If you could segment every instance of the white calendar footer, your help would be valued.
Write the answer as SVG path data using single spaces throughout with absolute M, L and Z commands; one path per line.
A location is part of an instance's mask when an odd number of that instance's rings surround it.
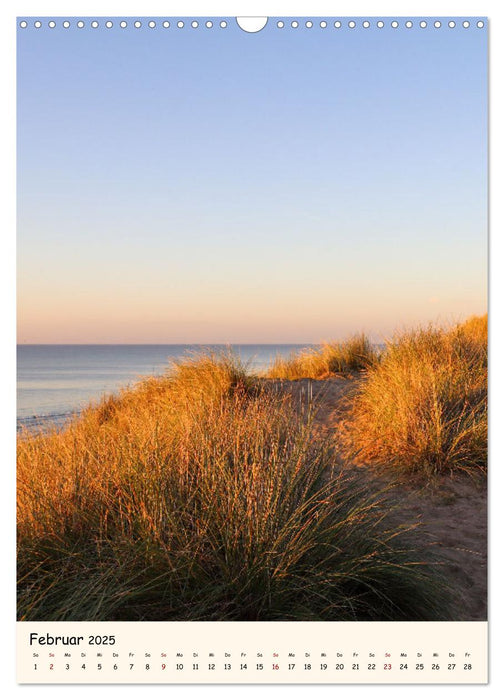
M 147 622 L 17 622 L 17 678 L 19 683 L 264 683 L 487 683 L 487 622 Z

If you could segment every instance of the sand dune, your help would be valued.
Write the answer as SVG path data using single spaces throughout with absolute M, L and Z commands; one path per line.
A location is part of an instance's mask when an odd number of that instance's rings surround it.
M 462 474 L 445 475 L 438 477 L 430 483 L 410 481 L 391 485 L 390 478 L 375 473 L 372 464 L 350 463 L 341 457 L 340 468 L 359 471 L 361 478 L 384 487 L 390 487 L 389 496 L 398 506 L 397 514 L 398 520 L 419 522 L 418 537 L 432 544 L 434 550 L 445 563 L 451 583 L 457 594 L 461 620 L 487 620 L 487 498 L 486 481 L 483 477 L 475 479 Z M 358 375 L 343 377 L 339 376 L 320 380 L 304 380 L 292 381 L 268 380 L 295 394 L 301 402 L 313 396 L 319 404 L 316 422 L 321 431 L 337 434 L 344 426 L 352 395 L 358 387 L 360 379 Z

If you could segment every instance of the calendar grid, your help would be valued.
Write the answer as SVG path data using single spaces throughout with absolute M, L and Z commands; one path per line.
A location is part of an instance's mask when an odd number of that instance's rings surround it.
M 18 682 L 23 683 L 253 683 L 460 683 L 479 684 L 487 682 L 487 622 L 423 623 L 338 623 L 269 622 L 263 623 L 216 623 L 208 622 L 36 623 L 18 622 Z

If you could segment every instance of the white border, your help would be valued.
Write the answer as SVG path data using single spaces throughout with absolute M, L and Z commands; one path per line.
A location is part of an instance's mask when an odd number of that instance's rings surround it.
M 501 3 L 465 1 L 451 2 L 427 0 L 421 2 L 381 1 L 302 2 L 298 0 L 269 2 L 258 0 L 217 2 L 209 1 L 164 2 L 149 0 L 142 2 L 101 0 L 40 2 L 35 0 L 16 2 L 9 0 L 1 6 L 0 41 L 3 101 L 1 138 L 2 168 L 2 253 L 1 260 L 2 342 L 0 347 L 3 373 L 0 423 L 3 473 L 2 492 L 6 502 L 2 504 L 3 552 L 8 559 L 2 582 L 3 619 L 2 632 L 2 685 L 10 697 L 31 695 L 40 698 L 75 696 L 85 697 L 118 692 L 122 698 L 136 697 L 144 692 L 157 697 L 184 697 L 198 691 L 211 698 L 233 697 L 238 693 L 254 698 L 257 693 L 281 695 L 291 698 L 305 698 L 307 692 L 334 698 L 336 694 L 349 698 L 361 697 L 366 692 L 376 698 L 402 697 L 406 695 L 464 698 L 496 695 L 504 690 L 503 651 L 499 649 L 499 628 L 503 621 L 503 602 L 500 594 L 503 570 L 500 555 L 499 535 L 502 531 L 503 457 L 502 444 L 497 440 L 502 413 L 499 406 L 499 395 L 503 387 L 501 366 L 498 360 L 503 351 L 499 301 L 503 298 L 504 276 L 500 270 L 503 249 L 502 168 L 502 127 L 504 116 L 502 91 L 504 58 L 504 14 Z M 308 686 L 239 686 L 207 686 L 197 688 L 190 686 L 121 686 L 114 689 L 98 686 L 15 686 L 15 609 L 14 540 L 15 374 L 15 106 L 15 16 L 70 16 L 80 15 L 197 16 L 353 16 L 490 16 L 491 116 L 490 218 L 492 235 L 490 264 L 492 309 L 491 316 L 491 470 L 490 477 L 491 517 L 490 680 L 489 686 Z

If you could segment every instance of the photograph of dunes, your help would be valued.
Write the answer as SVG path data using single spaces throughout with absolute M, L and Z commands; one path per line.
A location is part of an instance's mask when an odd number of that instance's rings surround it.
M 271 19 L 256 33 L 243 31 L 234 18 L 125 18 L 99 23 L 18 23 L 18 222 L 17 585 L 19 621 L 477 621 L 487 620 L 487 385 L 488 363 L 487 268 L 487 35 L 478 25 L 370 26 Z

